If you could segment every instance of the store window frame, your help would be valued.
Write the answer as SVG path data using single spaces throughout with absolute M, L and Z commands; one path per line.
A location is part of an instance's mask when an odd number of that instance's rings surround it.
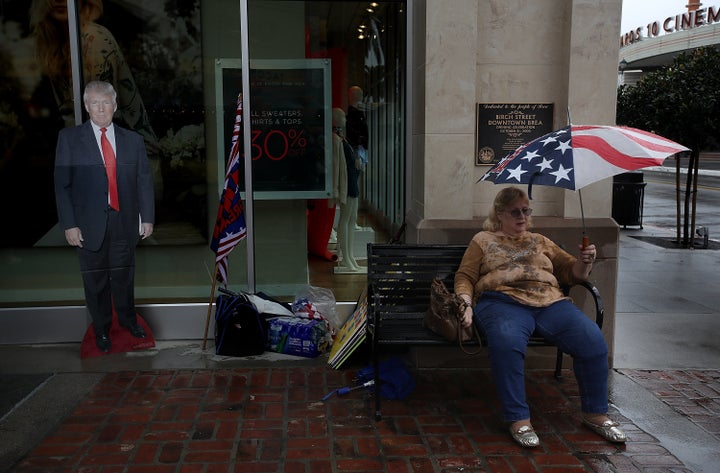
M 409 211 L 408 205 L 411 201 L 411 182 L 413 171 L 412 124 L 410 120 L 413 115 L 413 104 L 412 100 L 413 88 L 413 61 L 414 51 L 412 47 L 412 38 L 414 37 L 413 20 L 415 9 L 412 0 L 405 0 L 406 11 L 405 58 L 405 92 L 403 96 L 405 111 L 404 156 L 404 184 L 403 224 L 404 217 Z M 243 95 L 243 123 L 250 123 L 244 118 L 251 116 L 252 112 L 250 102 L 252 91 L 250 87 L 249 15 L 248 10 L 249 0 L 240 0 L 240 21 L 242 90 L 246 90 L 250 92 Z M 255 198 L 251 197 L 245 200 L 244 212 L 247 229 L 247 267 L 247 290 L 252 293 L 256 291 L 257 285 L 255 270 L 254 202 Z M 246 195 L 253 196 L 252 165 L 251 160 L 244 160 L 244 176 Z M 246 156 L 252 156 L 251 127 L 243 125 L 243 148 Z M 396 172 L 403 172 L 400 168 Z M 396 217 L 399 215 L 390 215 Z

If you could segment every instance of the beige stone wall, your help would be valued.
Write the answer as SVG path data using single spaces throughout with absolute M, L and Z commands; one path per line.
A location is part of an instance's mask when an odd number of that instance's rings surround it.
M 484 102 L 513 103 L 554 103 L 554 129 L 567 125 L 569 115 L 575 124 L 614 124 L 619 26 L 622 0 L 536 0 L 529 2 L 517 0 L 424 0 L 415 4 L 413 51 L 414 67 L 413 121 L 413 191 L 409 210 L 415 221 L 425 218 L 461 219 L 483 216 L 497 190 L 491 183 L 475 183 L 488 167 L 474 165 L 475 137 L 475 105 Z M 535 188 L 533 205 L 540 214 L 579 218 L 580 208 L 576 193 L 550 188 Z M 611 179 L 587 187 L 583 192 L 585 216 L 609 216 L 611 212 L 608 196 L 612 189 Z
M 474 165 L 476 115 L 476 103 L 554 103 L 553 129 L 568 125 L 568 112 L 574 124 L 614 124 L 616 93 L 618 42 L 622 0 L 451 0 L 421 0 L 413 3 L 413 95 L 411 176 L 406 238 L 411 242 L 463 243 L 479 227 L 499 187 L 488 183 L 476 182 L 489 167 Z M 603 261 L 592 274 L 606 302 L 606 324 L 604 330 L 611 346 L 614 332 L 614 305 L 616 289 L 618 227 L 611 218 L 612 180 L 607 179 L 582 190 L 583 209 L 591 239 L 601 246 Z M 572 241 L 582 234 L 580 200 L 577 192 L 537 186 L 532 189 L 537 231 Z

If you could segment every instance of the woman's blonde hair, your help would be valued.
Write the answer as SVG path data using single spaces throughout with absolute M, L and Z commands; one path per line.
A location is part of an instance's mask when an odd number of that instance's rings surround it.
M 35 39 L 35 52 L 41 68 L 50 78 L 70 78 L 70 66 L 71 68 L 69 41 L 68 22 L 58 22 L 52 15 L 50 0 L 33 0 L 30 10 L 30 26 Z M 103 7 L 102 0 L 79 0 L 79 19 L 81 28 L 87 23 L 97 20 L 103 14 Z
M 498 215 L 518 200 L 522 200 L 524 203 L 529 204 L 529 199 L 527 194 L 522 189 L 515 187 L 507 187 L 498 192 L 494 200 L 493 205 L 486 220 L 483 223 L 483 230 L 490 231 L 498 231 L 502 227 Z M 527 228 L 530 228 L 531 224 L 531 219 L 529 216 L 528 221 Z

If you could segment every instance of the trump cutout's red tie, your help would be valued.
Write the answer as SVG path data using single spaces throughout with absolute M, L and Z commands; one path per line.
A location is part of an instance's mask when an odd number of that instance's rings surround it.
M 116 158 L 112 147 L 106 135 L 106 128 L 101 128 L 101 146 L 108 179 L 109 203 L 110 206 L 117 211 L 119 211 L 119 204 L 117 187 L 116 166 Z

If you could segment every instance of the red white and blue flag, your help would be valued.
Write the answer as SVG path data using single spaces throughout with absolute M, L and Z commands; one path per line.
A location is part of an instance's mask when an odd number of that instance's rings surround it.
M 238 94 L 236 116 L 232 136 L 232 143 L 223 190 L 220 199 L 219 207 L 210 248 L 216 253 L 217 278 L 222 284 L 227 284 L 228 256 L 233 249 L 246 235 L 246 227 L 240 190 L 240 146 L 239 137 L 241 129 L 242 113 L 242 94 Z
M 629 127 L 613 126 L 573 125 L 549 133 L 523 145 L 505 157 L 482 176 L 480 181 L 490 181 L 496 184 L 533 184 L 552 186 L 575 190 L 602 179 L 626 172 L 652 166 L 660 166 L 667 157 L 689 149 L 679 144 L 649 132 Z

